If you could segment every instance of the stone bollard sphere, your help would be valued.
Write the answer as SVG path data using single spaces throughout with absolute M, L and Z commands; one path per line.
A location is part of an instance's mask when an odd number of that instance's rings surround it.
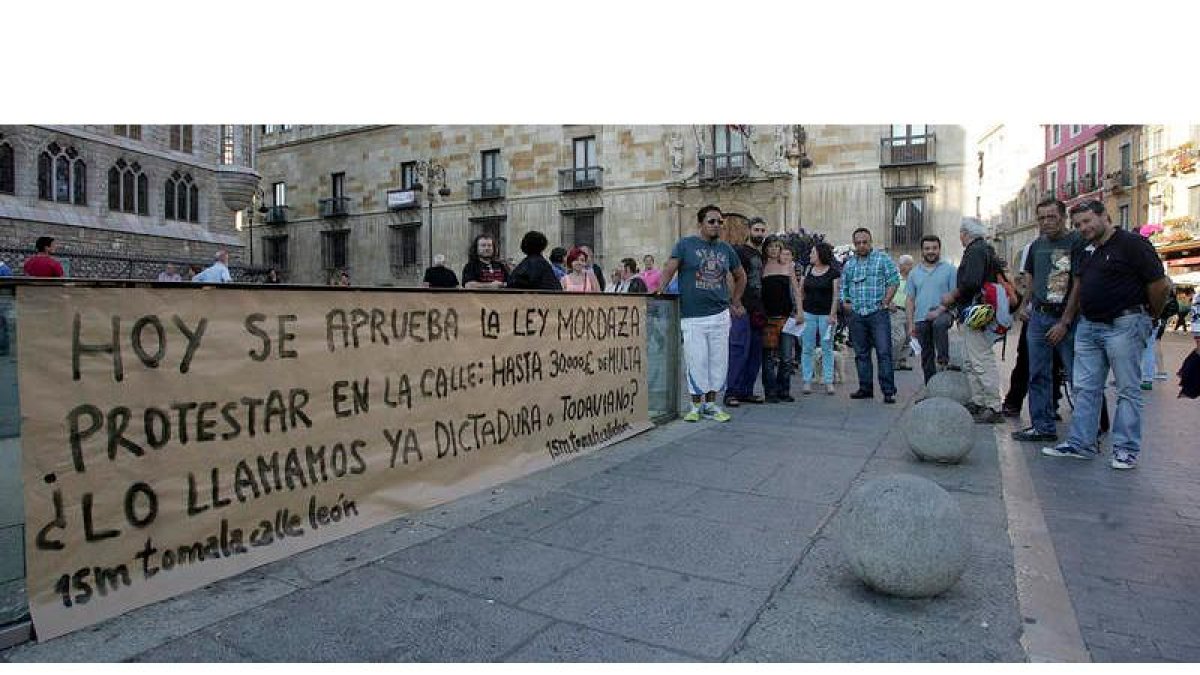
M 853 490 L 844 504 L 839 518 L 838 537 L 841 548 L 853 573 L 870 587 L 885 594 L 908 598 L 932 597 L 946 591 L 959 580 L 968 562 L 968 539 L 963 516 L 956 502 L 945 490 L 930 480 L 906 474 L 897 474 L 871 480 Z
M 925 399 L 906 412 L 900 422 L 902 432 L 911 451 L 921 460 L 942 463 L 958 463 L 972 450 L 974 439 L 974 420 L 964 406 L 949 398 L 935 397 Z
M 971 393 L 966 374 L 961 372 L 947 370 L 937 373 L 931 378 L 926 387 L 928 398 L 941 397 L 950 399 L 964 405 L 971 400 Z

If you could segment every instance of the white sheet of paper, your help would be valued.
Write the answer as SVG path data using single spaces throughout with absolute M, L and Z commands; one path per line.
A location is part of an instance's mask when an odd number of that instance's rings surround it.
M 919 341 L 914 336 L 910 341 L 910 345 L 913 352 L 915 356 L 920 356 L 921 352 L 921 347 Z
M 801 338 L 803 334 L 803 326 L 796 322 L 794 318 L 789 317 L 782 330 L 784 332 Z

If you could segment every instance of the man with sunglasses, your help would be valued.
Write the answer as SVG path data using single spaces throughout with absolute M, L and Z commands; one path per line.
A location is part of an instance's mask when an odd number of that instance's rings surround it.
M 895 403 L 896 390 L 892 357 L 890 310 L 893 306 L 893 298 L 900 281 L 899 271 L 889 256 L 872 248 L 872 235 L 867 228 L 858 228 L 851 234 L 855 254 L 847 260 L 842 271 L 841 299 L 849 314 L 849 323 L 860 388 L 850 395 L 850 399 L 872 399 L 874 386 L 871 350 L 874 349 L 879 371 L 879 381 L 885 405 Z
M 746 274 L 734 248 L 719 238 L 724 220 L 721 210 L 712 204 L 699 209 L 697 216 L 699 234 L 679 239 L 664 267 L 658 293 L 662 294 L 678 271 L 682 331 L 688 384 L 692 400 L 691 410 L 683 417 L 686 422 L 698 422 L 702 417 L 726 423 L 732 417 L 717 404 L 717 394 L 725 388 L 729 354 L 729 337 L 732 316 L 744 316 L 745 310 L 740 301 L 746 285 Z M 727 282 L 728 275 L 733 277 L 732 293 Z
M 1122 470 L 1135 469 L 1141 447 L 1141 357 L 1151 330 L 1151 317 L 1159 315 L 1166 303 L 1170 282 L 1152 245 L 1143 237 L 1114 227 L 1100 202 L 1090 199 L 1069 209 L 1072 222 L 1088 245 L 1078 251 L 1072 263 L 1074 282 L 1079 288 L 1078 299 L 1080 318 L 1075 332 L 1073 376 L 1075 408 L 1067 441 L 1040 451 L 1044 456 L 1091 460 L 1098 452 L 1097 433 L 1103 391 L 1109 368 L 1113 371 L 1118 392 L 1116 414 L 1112 425 L 1113 447 L 1112 469 Z

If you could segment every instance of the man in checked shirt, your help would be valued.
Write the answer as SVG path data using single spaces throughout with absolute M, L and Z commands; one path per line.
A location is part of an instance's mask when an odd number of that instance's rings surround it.
M 850 395 L 850 399 L 872 399 L 874 386 L 871 350 L 874 349 L 879 371 L 879 381 L 885 405 L 895 403 L 896 390 L 892 357 L 890 311 L 893 307 L 893 298 L 900 281 L 899 271 L 889 256 L 882 252 L 872 250 L 872 236 L 867 228 L 858 228 L 852 235 L 855 255 L 847 260 L 842 271 L 842 301 L 848 311 L 851 340 L 854 349 L 860 389 Z

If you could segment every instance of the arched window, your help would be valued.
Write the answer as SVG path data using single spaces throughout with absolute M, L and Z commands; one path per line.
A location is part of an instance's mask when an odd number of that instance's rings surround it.
M 184 221 L 199 222 L 198 212 L 199 196 L 198 188 L 190 175 L 175 171 L 167 180 L 164 187 L 164 215 L 166 219 Z
M 148 180 L 138 162 L 127 163 L 124 159 L 120 159 L 108 170 L 108 193 L 110 210 L 140 215 L 149 215 Z
M 45 200 L 86 205 L 86 165 L 73 146 L 64 148 L 53 142 L 39 155 L 38 173 L 39 198 Z
M 11 146 L 6 142 L 0 141 L 0 193 L 15 194 L 15 173 L 14 152 Z

